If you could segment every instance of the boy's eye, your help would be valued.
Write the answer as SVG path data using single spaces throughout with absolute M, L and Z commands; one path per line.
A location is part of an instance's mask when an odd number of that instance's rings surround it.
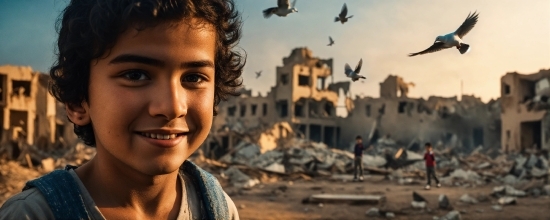
M 182 79 L 182 82 L 186 82 L 199 83 L 203 81 L 203 79 L 200 75 L 196 74 L 189 74 L 185 75 Z
M 130 70 L 125 72 L 124 72 L 123 76 L 128 79 L 134 81 L 142 80 L 146 80 L 150 78 L 147 76 L 145 71 L 139 70 Z

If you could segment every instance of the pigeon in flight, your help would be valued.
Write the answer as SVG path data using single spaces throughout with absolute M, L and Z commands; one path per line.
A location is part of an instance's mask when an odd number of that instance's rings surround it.
M 337 22 L 339 21 L 343 24 L 348 21 L 348 19 L 353 17 L 353 15 L 346 17 L 348 10 L 347 12 L 347 7 L 345 2 L 344 4 L 339 15 L 335 18 L 335 22 Z
M 256 78 L 259 78 L 261 75 L 262 71 L 258 71 L 257 73 L 256 71 Z
M 366 77 L 359 74 L 359 73 L 361 69 L 362 63 L 362 59 L 360 59 L 360 60 L 355 69 L 356 70 L 352 70 L 350 66 L 346 62 L 345 67 L 345 73 L 347 77 L 352 79 L 353 83 L 354 82 L 360 79 L 360 78 L 365 79 L 366 79 Z
M 478 20 L 478 15 L 477 11 L 472 14 L 470 12 L 468 16 L 462 24 L 455 32 L 451 33 L 441 36 L 437 36 L 434 44 L 427 49 L 420 52 L 414 53 L 409 54 L 410 57 L 438 51 L 449 48 L 456 47 L 462 55 L 463 54 L 469 51 L 470 47 L 468 44 L 463 43 L 462 38 L 474 27 Z
M 329 36 L 329 41 L 330 43 L 326 46 L 332 46 L 334 43 L 333 39 Z
M 272 15 L 274 14 L 280 17 L 285 17 L 289 14 L 294 12 L 298 12 L 299 11 L 295 8 L 296 0 L 293 1 L 292 5 L 290 5 L 290 0 L 277 0 L 278 7 L 273 7 L 263 10 L 263 12 L 264 18 L 268 18 Z

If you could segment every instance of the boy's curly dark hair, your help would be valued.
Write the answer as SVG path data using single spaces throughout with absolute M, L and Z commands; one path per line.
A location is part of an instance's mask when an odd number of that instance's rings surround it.
M 221 100 L 226 100 L 231 95 L 238 96 L 237 90 L 242 84 L 241 74 L 247 58 L 233 49 L 241 38 L 241 23 L 240 13 L 236 10 L 234 0 L 72 0 L 58 18 L 56 25 L 59 35 L 57 46 L 56 60 L 50 71 L 51 81 L 49 85 L 49 91 L 58 101 L 72 105 L 81 105 L 82 101 L 88 100 L 88 91 L 91 61 L 103 55 L 113 47 L 119 35 L 126 30 L 137 25 L 138 30 L 156 25 L 160 23 L 180 20 L 192 17 L 203 19 L 214 26 L 217 37 L 215 61 L 215 90 L 214 105 L 217 106 Z M 74 132 L 86 145 L 95 146 L 95 139 L 92 124 L 81 126 L 74 124 Z M 217 107 L 212 114 L 217 115 Z

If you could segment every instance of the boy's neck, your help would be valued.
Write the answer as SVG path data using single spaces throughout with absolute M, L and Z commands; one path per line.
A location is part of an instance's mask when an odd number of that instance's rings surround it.
M 141 173 L 124 165 L 108 163 L 96 154 L 94 158 L 77 169 L 75 171 L 91 196 L 97 206 L 105 217 L 109 216 L 117 218 L 122 217 L 128 217 L 134 219 L 144 217 L 155 217 L 164 216 L 164 219 L 176 219 L 179 212 L 181 201 L 181 181 L 178 177 L 178 171 L 169 174 L 158 176 L 152 176 Z

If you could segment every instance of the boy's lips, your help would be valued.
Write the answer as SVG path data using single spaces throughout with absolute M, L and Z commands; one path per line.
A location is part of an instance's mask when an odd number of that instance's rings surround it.
M 176 146 L 185 138 L 186 138 L 190 131 L 180 130 L 157 129 L 152 130 L 148 130 L 140 131 L 136 132 L 139 136 L 143 138 L 149 143 L 155 146 L 163 148 L 171 148 Z

